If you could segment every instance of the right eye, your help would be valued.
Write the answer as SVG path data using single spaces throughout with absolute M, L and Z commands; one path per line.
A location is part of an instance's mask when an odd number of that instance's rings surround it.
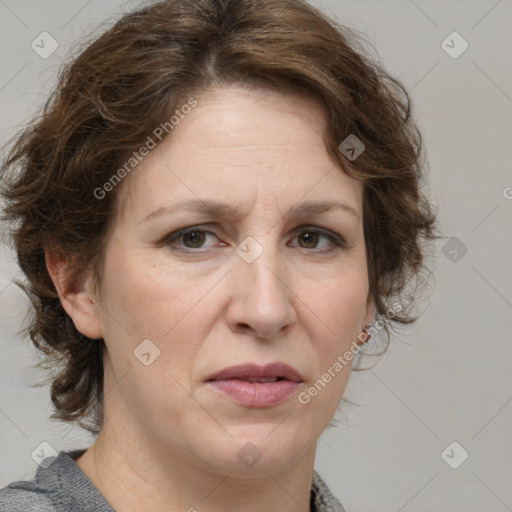
M 174 232 L 167 236 L 163 241 L 164 245 L 175 246 L 180 250 L 190 250 L 197 253 L 194 249 L 201 249 L 209 234 L 217 238 L 213 232 L 194 226 Z M 177 241 L 182 243 L 175 244 Z

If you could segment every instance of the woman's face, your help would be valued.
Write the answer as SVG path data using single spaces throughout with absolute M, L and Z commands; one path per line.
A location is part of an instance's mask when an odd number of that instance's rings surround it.
M 317 438 L 329 423 L 343 395 L 350 369 L 350 361 L 340 369 L 340 359 L 373 316 L 367 301 L 369 291 L 362 217 L 362 184 L 344 173 L 328 154 L 323 142 L 325 122 L 318 108 L 303 100 L 270 92 L 258 93 L 233 88 L 216 90 L 197 98 L 198 104 L 176 124 L 170 136 L 138 165 L 119 187 L 119 212 L 107 247 L 100 304 L 95 310 L 108 351 L 106 358 L 106 425 L 122 439 L 133 439 L 133 449 L 144 445 L 166 458 L 170 453 L 191 463 L 217 471 L 255 472 L 287 467 L 313 455 Z M 262 366 L 279 361 L 294 368 L 301 378 L 272 384 L 240 382 L 246 378 L 207 382 L 212 375 L 228 367 L 247 364 Z M 341 205 L 330 209 L 300 210 L 300 206 L 329 202 Z M 193 207 L 212 202 L 226 206 L 214 214 Z M 307 391 L 320 379 L 316 394 Z M 188 234 L 173 235 L 181 230 L 192 227 Z

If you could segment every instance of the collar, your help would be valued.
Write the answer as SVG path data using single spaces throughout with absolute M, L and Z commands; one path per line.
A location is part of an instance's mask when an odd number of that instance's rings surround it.
M 66 452 L 62 451 L 55 457 L 46 459 L 37 471 L 34 484 L 38 487 L 49 489 L 59 489 L 59 496 L 55 496 L 58 501 L 62 496 L 66 501 L 66 506 L 73 510 L 79 510 L 83 512 L 115 512 L 102 495 L 76 463 L 75 459 L 84 453 L 85 449 Z M 327 485 L 317 472 L 313 469 L 310 504 L 311 512 L 346 512 L 340 502 L 331 492 Z

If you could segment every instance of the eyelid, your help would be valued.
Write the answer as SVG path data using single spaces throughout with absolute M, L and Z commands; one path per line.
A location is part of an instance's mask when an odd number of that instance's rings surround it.
M 176 239 L 180 236 L 188 232 L 197 230 L 198 231 L 210 232 L 217 236 L 218 236 L 218 229 L 215 224 L 212 223 L 208 224 L 193 224 L 189 226 L 186 226 L 170 233 L 164 236 L 158 244 L 164 244 L 170 240 Z
M 328 238 L 334 243 L 338 242 L 340 246 L 345 246 L 347 242 L 341 234 L 326 228 L 320 227 L 322 226 L 304 224 L 299 226 L 293 230 L 292 229 L 292 234 L 309 231 L 317 233 L 322 235 Z

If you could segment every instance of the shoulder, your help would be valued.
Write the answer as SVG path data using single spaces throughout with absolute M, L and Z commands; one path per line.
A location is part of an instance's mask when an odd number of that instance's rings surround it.
M 317 472 L 313 469 L 313 475 L 311 493 L 311 508 L 312 512 L 346 512 L 341 503 L 333 494 L 325 482 Z
M 52 490 L 47 488 L 43 485 L 35 477 L 27 481 L 16 481 L 9 484 L 0 490 L 0 512 L 55 512 L 54 498 Z
M 57 456 L 47 457 L 41 462 L 34 477 L 29 480 L 14 481 L 0 489 L 0 512 L 58 512 L 71 510 L 69 506 L 73 497 L 73 484 L 81 482 L 72 476 L 81 472 L 69 455 L 77 452 L 66 452 L 62 451 Z

